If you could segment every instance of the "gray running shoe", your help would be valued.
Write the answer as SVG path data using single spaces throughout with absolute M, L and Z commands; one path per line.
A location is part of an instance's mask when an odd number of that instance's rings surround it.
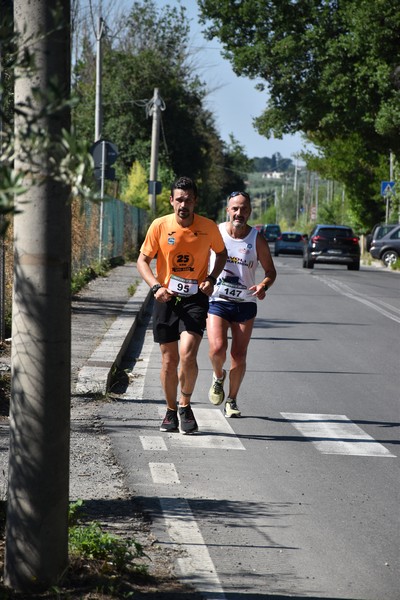
M 186 434 L 193 434 L 198 430 L 198 426 L 191 407 L 189 403 L 189 405 L 184 407 L 180 406 L 179 408 L 180 428 L 180 432 L 185 435 Z
M 225 404 L 224 411 L 226 417 L 228 418 L 235 417 L 239 417 L 241 416 L 241 412 L 238 407 L 236 401 L 228 398 Z
M 223 370 L 223 375 L 222 379 L 216 379 L 213 375 L 213 382 L 208 394 L 209 400 L 212 404 L 216 405 L 220 405 L 224 401 L 225 395 L 223 387 L 224 381 L 226 377 L 226 372 L 227 371 Z
M 169 409 L 167 409 L 167 411 L 162 423 L 160 427 L 160 431 L 165 432 L 173 432 L 178 430 L 179 428 L 179 423 L 178 418 L 177 411 Z

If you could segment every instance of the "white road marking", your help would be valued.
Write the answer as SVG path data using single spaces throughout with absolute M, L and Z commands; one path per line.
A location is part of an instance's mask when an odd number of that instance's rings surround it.
M 245 448 L 234 432 L 228 421 L 219 408 L 214 409 L 198 408 L 193 404 L 192 408 L 199 427 L 199 431 L 192 435 L 184 435 L 175 433 L 165 434 L 171 446 L 201 448 L 229 450 L 245 450 Z M 165 415 L 165 409 L 159 407 L 159 412 L 161 418 Z
M 195 587 L 203 596 L 205 600 L 225 600 L 225 596 L 214 565 L 200 530 L 194 518 L 188 502 L 184 499 L 178 498 L 160 498 L 161 506 L 167 529 L 172 542 L 179 545 L 180 549 L 185 550 L 186 556 L 178 560 L 181 575 L 180 579 Z
M 305 438 L 309 438 L 315 447 L 321 452 L 325 454 L 355 455 L 359 456 L 380 457 L 397 457 L 393 454 L 344 415 L 321 414 L 293 413 L 282 412 L 281 415 L 291 423 Z
M 151 451 L 167 451 L 167 447 L 164 439 L 160 436 L 139 436 L 140 441 L 144 450 Z
M 395 307 L 378 299 L 370 300 L 372 299 L 367 299 L 362 295 L 358 293 L 349 286 L 340 281 L 322 276 L 315 275 L 315 278 L 319 280 L 341 294 L 359 302 L 375 310 L 384 316 L 400 324 L 399 308 Z M 386 308 L 381 308 L 380 304 Z
M 172 463 L 156 463 L 150 462 L 149 466 L 152 477 L 154 483 L 159 484 L 180 484 L 180 480 L 174 464 Z

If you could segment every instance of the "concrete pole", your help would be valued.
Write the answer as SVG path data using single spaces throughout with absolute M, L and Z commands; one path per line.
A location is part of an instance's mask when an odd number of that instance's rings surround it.
M 5 338 L 5 288 L 6 290 L 5 281 L 5 243 L 4 236 L 2 233 L 4 226 L 4 215 L 0 215 L 0 341 L 3 342 Z M 2 85 L 3 81 L 2 72 L 2 44 L 0 38 L 0 107 L 2 104 Z M 0 140 L 2 139 L 3 127 L 3 121 L 0 113 Z
M 71 220 L 68 188 L 50 178 L 48 166 L 51 150 L 36 146 L 33 157 L 25 158 L 19 135 L 27 124 L 19 115 L 15 122 L 16 142 L 15 170 L 25 170 L 33 164 L 40 165 L 39 177 L 35 181 L 26 177 L 27 192 L 16 200 L 16 206 L 21 212 L 14 217 L 14 270 L 12 348 L 12 390 L 11 394 L 8 496 L 7 503 L 5 585 L 22 592 L 45 590 L 57 583 L 68 563 L 68 541 L 71 332 L 70 308 Z M 18 70 L 15 85 L 15 104 L 31 101 L 31 108 L 24 108 L 32 118 L 44 111 L 40 123 L 52 142 L 60 136 L 62 128 L 70 129 L 70 116 L 68 108 L 56 116 L 46 115 L 48 88 L 56 81 L 62 99 L 70 95 L 70 0 L 58 0 L 62 22 L 54 23 L 53 4 L 45 0 L 14 0 L 14 16 L 16 28 L 20 34 L 19 50 L 34 53 L 36 70 L 30 77 L 22 70 Z M 31 93 L 35 87 L 40 93 Z
M 95 142 L 101 139 L 102 135 L 103 114 L 102 113 L 102 53 L 101 40 L 103 36 L 104 28 L 104 22 L 101 16 L 98 20 L 98 30 L 96 38 L 96 84 L 95 107 Z
M 102 137 L 103 121 L 102 98 L 102 45 L 101 41 L 104 33 L 104 22 L 101 15 L 98 20 L 98 29 L 96 39 L 96 84 L 95 107 L 95 142 L 99 141 Z M 102 156 L 101 179 L 100 185 L 101 191 L 101 196 L 99 222 L 99 244 L 98 257 L 99 263 L 101 263 L 103 250 L 102 244 L 103 232 L 104 206 L 105 165 L 105 145 L 103 142 L 102 147 Z M 100 3 L 100 11 L 103 9 Z
M 151 154 L 150 171 L 150 182 L 154 182 L 157 180 L 158 162 L 159 133 L 160 127 L 160 121 L 161 101 L 158 88 L 154 88 L 154 92 L 152 104 L 152 115 L 153 119 L 152 126 Z M 156 199 L 155 182 L 149 194 L 149 207 L 154 215 L 156 211 Z

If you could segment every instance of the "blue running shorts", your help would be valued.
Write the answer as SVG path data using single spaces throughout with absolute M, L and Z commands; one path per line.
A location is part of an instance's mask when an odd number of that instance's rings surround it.
M 209 313 L 220 317 L 229 322 L 237 322 L 242 323 L 254 318 L 257 313 L 257 306 L 256 302 L 239 302 L 217 301 L 210 301 L 209 308 Z

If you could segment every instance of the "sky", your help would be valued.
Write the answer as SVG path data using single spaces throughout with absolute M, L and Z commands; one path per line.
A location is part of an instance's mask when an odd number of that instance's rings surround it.
M 204 38 L 201 32 L 201 27 L 198 21 L 196 0 L 180 0 L 180 4 L 185 7 L 187 16 L 190 21 L 192 40 L 191 44 L 196 56 L 196 63 L 199 68 L 198 74 L 205 83 L 210 92 L 206 101 L 206 106 L 214 115 L 217 128 L 222 139 L 227 143 L 231 133 L 240 142 L 249 158 L 270 156 L 279 152 L 283 158 L 295 158 L 294 154 L 304 149 L 304 144 L 300 135 L 286 136 L 281 140 L 264 138 L 257 133 L 252 124 L 253 119 L 261 114 L 265 108 L 267 99 L 266 92 L 260 92 L 255 89 L 256 81 L 236 76 L 231 67 L 230 62 L 221 57 L 221 46 L 216 39 L 209 41 Z M 178 0 L 156 0 L 156 4 L 161 7 L 168 5 L 174 6 L 179 4 Z
M 305 145 L 300 134 L 292 136 L 285 136 L 281 140 L 260 136 L 253 127 L 253 119 L 261 115 L 266 106 L 268 98 L 266 91 L 260 92 L 255 89 L 256 81 L 248 78 L 236 76 L 231 67 L 230 62 L 224 59 L 221 54 L 222 47 L 217 39 L 209 41 L 204 38 L 198 18 L 198 6 L 196 0 L 154 0 L 155 4 L 161 9 L 168 5 L 174 7 L 180 4 L 186 8 L 186 15 L 190 23 L 191 31 L 191 42 L 190 46 L 197 74 L 206 85 L 208 92 L 205 102 L 205 107 L 212 112 L 220 136 L 228 144 L 230 140 L 230 133 L 241 144 L 248 158 L 261 157 L 271 157 L 276 153 L 280 153 L 283 158 L 289 158 L 296 161 L 296 154 L 305 149 Z M 82 9 L 88 11 L 91 4 L 105 16 L 110 8 L 120 15 L 129 10 L 134 0 L 86 0 L 82 0 Z

